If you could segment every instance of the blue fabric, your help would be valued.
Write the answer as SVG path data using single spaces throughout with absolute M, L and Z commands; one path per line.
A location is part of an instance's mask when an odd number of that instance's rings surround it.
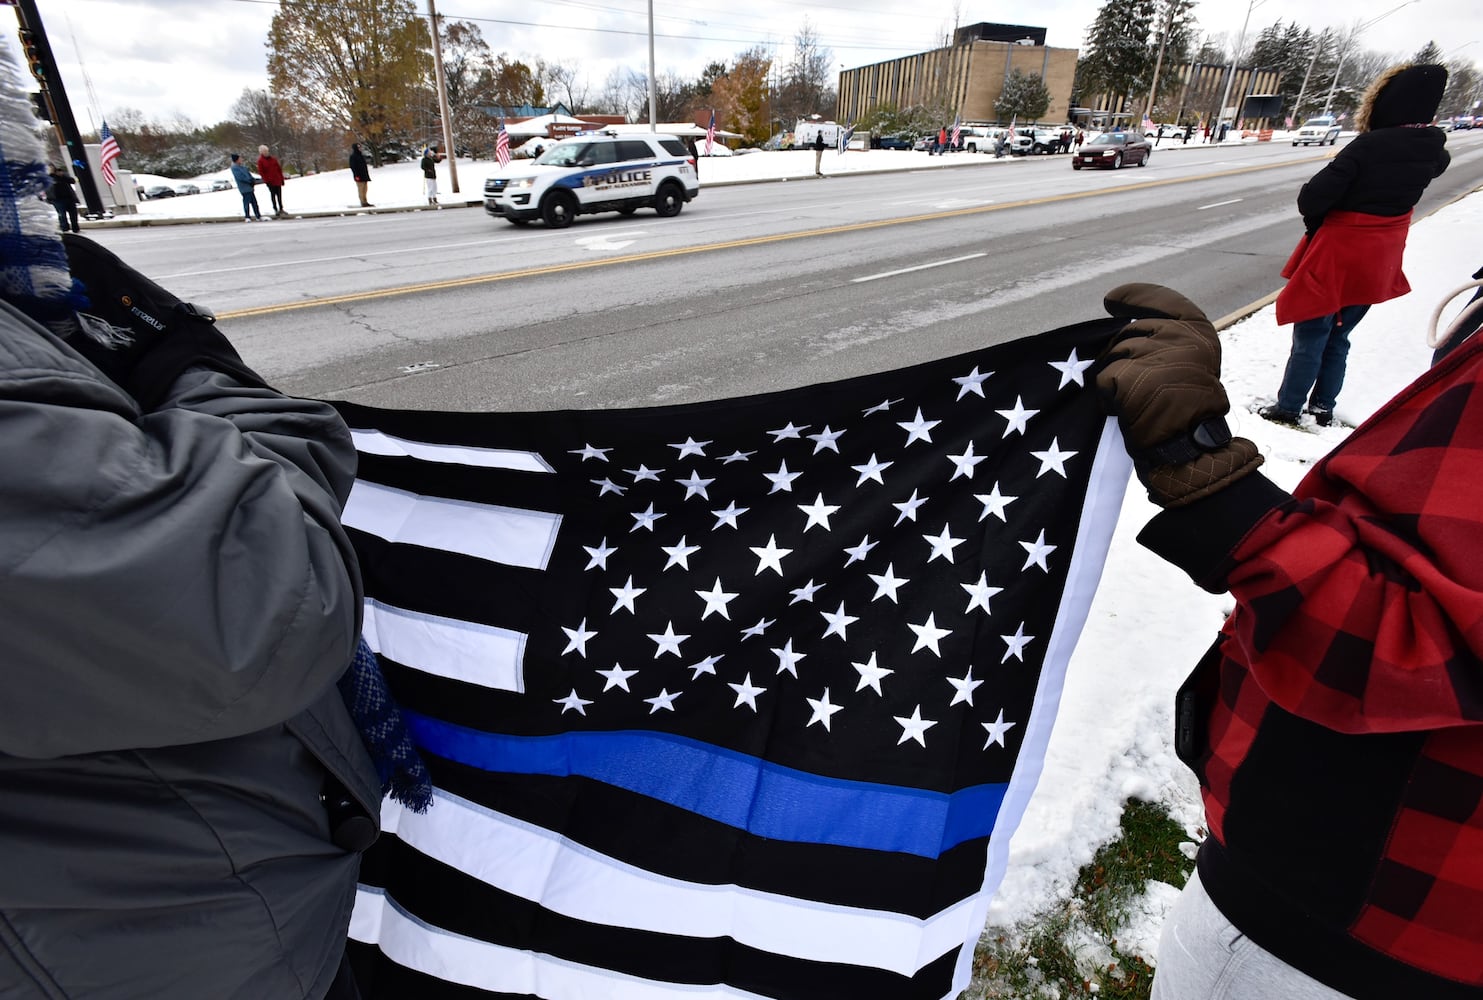
M 932 858 L 963 842 L 991 834 L 1007 787 L 991 783 L 948 793 L 814 775 L 681 736 L 653 731 L 571 732 L 551 736 L 527 737 L 483 732 L 408 712 L 407 717 L 418 746 L 438 756 L 484 770 L 518 774 L 579 775 L 657 799 L 725 824 L 771 839 L 905 853 Z
M 375 654 L 362 637 L 351 664 L 338 683 L 338 687 L 376 767 L 384 793 L 414 812 L 425 812 L 432 801 L 431 780 L 414 746 L 401 710 L 390 694 Z
M 1277 399 L 1278 408 L 1291 413 L 1301 413 L 1307 403 L 1317 410 L 1333 410 L 1345 376 L 1350 333 L 1368 311 L 1370 305 L 1350 305 L 1336 313 L 1294 323 L 1291 351 Z

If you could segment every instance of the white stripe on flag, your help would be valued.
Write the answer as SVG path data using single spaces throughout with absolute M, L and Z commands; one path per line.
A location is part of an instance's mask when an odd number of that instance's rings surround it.
M 523 659 L 527 638 L 525 634 L 501 628 L 399 608 L 373 600 L 366 600 L 363 633 L 372 650 L 408 667 L 424 672 L 489 688 L 523 693 Z
M 885 969 L 909 977 L 977 933 L 983 922 L 969 929 L 976 901 L 972 896 L 924 920 L 892 912 L 807 901 L 732 885 L 705 885 L 657 875 L 576 844 L 544 828 L 513 818 L 438 789 L 434 806 L 425 814 L 384 815 L 384 826 L 412 848 L 478 880 L 575 920 L 678 936 L 704 938 L 729 937 L 746 946 L 799 959 Z
M 357 940 L 372 940 L 394 963 L 442 980 L 497 993 L 539 996 L 555 1000 L 764 1000 L 768 998 L 719 984 L 707 985 L 669 983 L 639 978 L 563 960 L 549 955 L 495 945 L 436 928 L 412 916 L 379 891 L 359 887 L 351 923 L 351 937 Z M 378 934 L 373 940 L 361 936 L 367 929 Z
M 1066 580 L 1043 662 L 1035 697 L 1018 758 L 987 848 L 986 873 L 972 925 L 982 927 L 987 919 L 989 905 L 1002 882 L 1009 862 L 1010 835 L 1017 829 L 1040 778 L 1069 663 L 1091 607 L 1103 570 L 1133 469 L 1115 416 L 1107 418 L 1095 453 Z M 974 948 L 970 945 L 960 954 L 954 980 L 955 989 L 962 990 L 969 984 Z
M 407 543 L 471 556 L 498 563 L 545 570 L 562 520 L 558 514 L 481 504 L 469 501 L 424 496 L 357 479 L 341 516 L 344 524 L 392 542 Z
M 357 451 L 378 455 L 398 457 L 408 456 L 427 461 L 487 468 L 501 468 L 523 471 L 553 473 L 554 469 L 537 453 L 466 446 L 433 444 L 396 437 L 377 430 L 350 429 Z

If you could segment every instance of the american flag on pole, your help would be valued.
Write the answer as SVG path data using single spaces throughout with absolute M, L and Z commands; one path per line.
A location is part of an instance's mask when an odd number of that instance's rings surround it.
M 116 181 L 116 173 L 113 165 L 120 158 L 120 148 L 105 120 L 101 124 L 99 135 L 100 141 L 100 168 L 104 182 L 112 187 Z
M 950 143 L 953 148 L 959 147 L 962 132 L 961 119 L 961 115 L 955 118 L 950 137 Z
M 714 141 L 716 126 L 715 113 L 713 108 L 710 113 L 709 122 L 706 133 L 704 151 L 704 155 L 711 156 Z
M 501 168 L 507 167 L 511 159 L 508 133 L 503 118 L 499 123 L 495 149 L 496 158 Z
M 1008 843 L 1038 776 L 1068 660 L 1102 568 L 1129 467 L 1115 424 L 1103 417 L 1087 370 L 1118 323 L 1103 320 L 913 368 L 754 397 L 638 410 L 460 414 L 380 410 L 340 403 L 361 451 L 359 477 L 344 514 L 358 550 L 366 586 L 365 633 L 405 711 L 436 786 L 434 806 L 422 816 L 386 805 L 383 837 L 366 857 L 351 926 L 351 958 L 366 999 L 658 998 L 943 1000 L 964 989 L 991 895 L 1005 871 Z
M 1149 133 L 1155 131 L 1155 125 L 1152 121 L 1151 118 L 1145 115 L 1142 120 L 1140 130 L 1145 133 Z

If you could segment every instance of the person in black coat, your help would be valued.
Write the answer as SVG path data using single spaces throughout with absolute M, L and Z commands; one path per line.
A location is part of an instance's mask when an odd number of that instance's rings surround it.
M 360 206 L 365 207 L 374 207 L 367 199 L 367 187 L 370 180 L 369 171 L 366 159 L 358 143 L 353 143 L 351 152 L 349 156 L 349 166 L 356 184 Z
M 49 174 L 51 182 L 48 198 L 56 210 L 60 226 L 63 231 L 79 232 L 78 201 L 74 188 L 75 180 L 64 167 L 58 164 L 52 164 Z
M 1321 426 L 1331 423 L 1337 396 L 1343 384 L 1350 336 L 1370 306 L 1406 294 L 1410 289 L 1400 267 L 1411 213 L 1428 185 L 1450 164 L 1444 132 L 1431 125 L 1444 92 L 1448 72 L 1441 65 L 1400 65 L 1385 72 L 1369 86 L 1354 119 L 1359 134 L 1301 188 L 1296 203 L 1307 231 L 1282 272 L 1290 280 L 1276 301 L 1278 324 L 1293 323 L 1293 343 L 1276 402 L 1258 411 L 1267 420 L 1297 426 L 1305 408 Z

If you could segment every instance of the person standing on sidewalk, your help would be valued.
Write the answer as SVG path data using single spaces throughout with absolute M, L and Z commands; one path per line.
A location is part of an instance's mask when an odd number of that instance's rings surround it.
M 348 162 L 356 186 L 361 207 L 374 207 L 367 199 L 367 188 L 370 181 L 369 170 L 366 159 L 358 143 L 353 143 Z
M 812 146 L 815 152 L 815 168 L 816 176 L 823 177 L 821 169 L 822 158 L 826 145 L 822 135 L 822 131 L 816 131 L 815 137 Z
M 261 221 L 262 217 L 254 189 L 255 183 L 253 176 L 246 165 L 242 163 L 240 154 L 232 153 L 230 171 L 243 200 L 244 222 Z
M 286 215 L 283 206 L 281 191 L 285 181 L 282 167 L 277 158 L 270 154 L 268 145 L 260 145 L 257 163 L 257 170 L 269 192 L 274 216 L 281 217 Z
M 1413 208 L 1431 181 L 1449 165 L 1445 133 L 1430 124 L 1441 101 L 1448 73 L 1441 65 L 1402 65 L 1386 71 L 1369 86 L 1354 119 L 1359 134 L 1301 188 L 1296 201 L 1307 231 L 1281 273 L 1289 281 L 1276 300 L 1276 322 L 1293 325 L 1292 347 L 1275 403 L 1259 409 L 1259 415 L 1274 422 L 1296 426 L 1305 407 L 1321 427 L 1329 425 L 1343 383 L 1351 332 L 1372 305 L 1406 294 L 1411 289 L 1400 268 Z
M 425 191 L 428 205 L 438 206 L 438 194 L 436 168 L 437 163 L 445 159 L 445 155 L 440 154 L 436 145 L 430 145 L 426 149 L 420 162 L 420 166 L 425 180 Z
M 50 170 L 51 185 L 48 191 L 48 199 L 55 208 L 62 231 L 79 232 L 78 201 L 74 188 L 75 180 L 62 164 L 53 164 Z

